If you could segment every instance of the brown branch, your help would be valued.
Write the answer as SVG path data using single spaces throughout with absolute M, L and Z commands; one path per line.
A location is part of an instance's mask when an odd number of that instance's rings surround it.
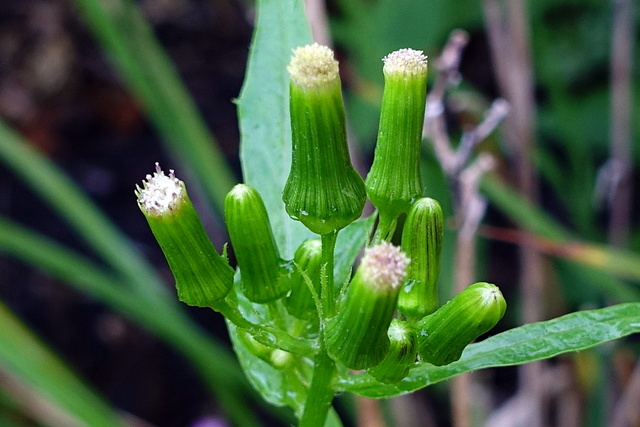
M 609 183 L 608 187 L 610 215 L 609 230 L 609 240 L 612 245 L 626 247 L 630 222 L 631 211 L 632 184 L 630 179 L 631 171 L 631 131 L 632 109 L 632 65 L 634 42 L 634 13 L 632 0 L 612 0 L 613 5 L 612 46 L 611 68 L 610 143 L 611 158 L 609 162 Z

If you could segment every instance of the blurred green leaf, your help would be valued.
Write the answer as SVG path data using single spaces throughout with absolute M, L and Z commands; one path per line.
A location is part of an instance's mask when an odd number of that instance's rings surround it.
M 107 427 L 124 425 L 115 410 L 92 390 L 68 368 L 48 349 L 11 313 L 5 305 L 0 303 L 0 366 L 48 401 L 58 407 L 75 422 L 82 425 Z
M 248 392 L 246 385 L 242 380 L 242 374 L 235 359 L 211 337 L 194 324 L 179 310 L 165 310 L 151 303 L 143 297 L 127 291 L 122 280 L 95 265 L 84 257 L 13 222 L 0 218 L 0 252 L 9 255 L 48 273 L 53 277 L 91 295 L 172 345 L 186 356 L 200 372 L 206 384 L 214 395 L 223 403 L 231 418 L 235 418 L 239 425 L 254 425 L 243 395 Z
M 194 173 L 199 184 L 203 186 L 213 207 L 222 212 L 225 195 L 236 182 L 234 176 L 181 80 L 173 64 L 154 36 L 152 29 L 141 13 L 136 3 L 131 0 L 72 0 L 85 19 L 94 36 L 109 55 L 129 88 L 134 92 L 161 135 L 166 147 Z
M 0 159 L 40 197 L 69 224 L 102 259 L 126 279 L 123 283 L 149 300 L 165 306 L 177 306 L 176 300 L 161 286 L 156 285 L 162 282 L 158 275 L 140 255 L 128 239 L 113 224 L 107 217 L 58 166 L 35 150 L 23 138 L 0 120 Z M 133 194 L 130 203 L 136 203 Z
M 460 360 L 445 366 L 437 367 L 425 363 L 411 370 L 408 377 L 399 383 L 391 385 L 383 385 L 367 374 L 353 375 L 341 379 L 340 386 L 342 390 L 373 398 L 384 398 L 404 394 L 450 378 L 463 373 L 491 367 L 502 367 L 527 363 L 585 349 L 632 334 L 640 332 L 640 303 L 628 303 L 595 310 L 589 310 L 572 313 L 552 320 L 530 324 L 509 330 L 467 347 Z

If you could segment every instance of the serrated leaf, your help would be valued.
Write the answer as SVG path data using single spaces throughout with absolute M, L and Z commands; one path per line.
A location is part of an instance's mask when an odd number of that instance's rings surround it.
M 408 377 L 396 384 L 388 385 L 381 384 L 367 374 L 344 376 L 340 381 L 340 389 L 373 398 L 387 398 L 411 392 L 466 372 L 492 367 L 501 367 L 527 363 L 556 356 L 565 353 L 582 350 L 632 334 L 640 332 L 640 302 L 616 305 L 601 309 L 576 312 L 552 320 L 535 323 L 512 329 L 467 347 L 459 361 L 440 367 L 424 364 L 412 369 Z
M 304 13 L 303 2 L 295 0 L 259 0 L 257 4 L 257 21 L 249 59 L 245 81 L 238 103 L 238 110 L 242 140 L 240 152 L 244 181 L 260 193 L 265 203 L 281 255 L 288 259 L 292 258 L 296 248 L 304 239 L 313 235 L 299 223 L 291 220 L 285 211 L 281 196 L 290 168 L 291 156 L 291 138 L 289 114 L 289 77 L 286 69 L 293 48 L 311 42 L 311 35 Z

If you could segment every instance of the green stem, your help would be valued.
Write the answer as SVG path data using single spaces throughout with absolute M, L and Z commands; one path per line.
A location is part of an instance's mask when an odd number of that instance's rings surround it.
M 321 258 L 325 276 L 322 281 L 322 293 L 321 298 L 323 311 L 322 316 L 326 319 L 334 316 L 336 303 L 335 298 L 334 273 L 334 254 L 338 231 L 335 231 L 321 236 L 322 248 Z
M 334 362 L 328 355 L 323 344 L 314 361 L 315 365 L 311 384 L 304 411 L 299 426 L 302 427 L 323 427 L 325 423 L 335 392 L 333 388 L 333 378 L 335 374 L 335 366 Z
M 314 346 L 304 339 L 293 337 L 283 330 L 264 325 L 257 325 L 244 318 L 239 311 L 225 300 L 218 304 L 213 308 L 238 327 L 244 329 L 250 333 L 255 340 L 266 346 L 281 349 L 299 355 L 308 356 L 314 353 Z
M 379 222 L 375 232 L 373 240 L 372 245 L 378 244 L 384 241 L 390 241 L 395 231 L 397 223 L 397 218 L 393 218 L 386 215 L 380 213 L 379 218 Z

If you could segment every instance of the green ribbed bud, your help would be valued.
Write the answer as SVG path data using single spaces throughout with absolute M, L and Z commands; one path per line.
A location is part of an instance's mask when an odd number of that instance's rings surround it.
M 386 383 L 394 383 L 399 381 L 406 377 L 411 367 L 415 364 L 417 353 L 416 333 L 414 328 L 406 322 L 401 321 L 397 319 L 393 319 L 388 331 L 388 335 L 390 342 L 389 352 L 380 364 L 368 370 L 371 375 L 379 381 Z
M 396 308 L 398 293 L 406 274 L 406 270 L 409 259 L 396 247 L 386 242 L 366 249 L 361 262 L 349 286 L 344 300 L 336 316 L 330 319 L 325 327 L 325 342 L 328 354 L 335 360 L 352 369 L 364 369 L 378 365 L 388 353 L 390 344 L 387 332 Z
M 226 223 L 231 241 L 240 271 L 241 281 L 241 290 L 248 299 L 254 302 L 263 303 L 275 300 L 285 295 L 289 289 L 287 283 L 281 279 L 284 272 L 284 264 L 280 258 L 271 229 L 267 212 L 261 196 L 256 190 L 245 184 L 238 184 L 226 195 L 224 210 Z
M 291 77 L 290 88 L 290 104 L 292 139 L 292 161 L 290 173 L 283 192 L 283 198 L 288 214 L 293 218 L 300 221 L 313 232 L 322 235 L 342 229 L 361 215 L 366 197 L 363 181 L 351 164 L 347 145 L 344 108 L 337 62 L 329 48 L 315 44 L 296 48 L 288 69 Z
M 294 260 L 298 267 L 293 269 L 291 273 L 287 278 L 290 284 L 291 291 L 285 301 L 286 307 L 289 313 L 295 317 L 301 319 L 309 319 L 317 317 L 317 312 L 314 300 L 310 290 L 300 270 L 302 270 L 312 282 L 315 289 L 318 295 L 320 294 L 320 275 L 322 263 L 322 247 L 320 239 L 307 239 L 296 251 Z
M 421 319 L 417 324 L 418 332 L 418 351 L 422 360 L 437 366 L 449 364 L 459 359 L 465 347 L 479 336 L 493 328 L 504 315 L 506 308 L 506 303 L 498 287 L 492 284 L 481 282 L 470 286 L 434 313 Z
M 378 136 L 373 163 L 365 182 L 368 197 L 380 213 L 381 224 L 387 224 L 396 220 L 400 214 L 407 211 L 415 199 L 421 196 L 423 192 L 420 171 L 420 151 L 426 101 L 427 69 L 427 59 L 422 52 L 410 49 L 401 49 L 390 54 L 383 59 L 384 63 L 383 71 L 385 83 L 382 102 Z
M 184 183 L 175 177 L 173 169 L 167 177 L 156 162 L 156 172 L 152 175 L 147 175 L 142 188 L 136 185 L 136 193 L 138 204 L 163 252 L 174 276 L 179 300 L 189 305 L 204 307 L 215 307 L 228 293 L 233 285 L 234 270 L 229 265 L 227 259 L 218 253 L 207 236 L 196 211 L 187 194 Z
M 439 273 L 441 251 L 443 236 L 443 215 L 441 207 L 436 200 L 429 198 L 421 198 L 416 201 L 409 210 L 403 230 L 401 248 L 411 260 L 407 273 L 407 278 L 399 296 L 398 305 L 398 310 L 410 318 L 421 318 L 436 311 L 438 304 L 437 282 Z

